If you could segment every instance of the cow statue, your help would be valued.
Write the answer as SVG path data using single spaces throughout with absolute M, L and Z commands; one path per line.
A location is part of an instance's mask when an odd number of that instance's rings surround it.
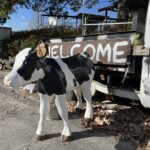
M 86 101 L 86 109 L 84 117 L 87 122 L 93 118 L 93 112 L 91 100 L 91 93 L 90 89 L 94 74 L 94 67 L 92 62 L 90 58 L 87 53 L 80 53 L 68 58 L 62 58 L 55 59 L 46 57 L 47 50 L 44 43 L 40 43 L 35 49 L 27 48 L 19 52 L 16 56 L 14 65 L 10 73 L 7 74 L 4 79 L 4 84 L 15 88 L 22 87 L 33 82 L 37 82 L 37 89 L 39 93 L 40 99 L 40 117 L 36 133 L 37 137 L 37 140 L 42 140 L 44 137 L 44 128 L 46 117 L 49 107 L 49 100 L 55 98 L 55 103 L 61 118 L 62 118 L 64 127 L 61 136 L 62 141 L 65 142 L 69 140 L 71 135 L 71 130 L 70 125 L 68 119 L 68 114 L 65 102 L 66 97 L 66 93 L 75 89 L 79 89 L 82 93 L 83 96 Z

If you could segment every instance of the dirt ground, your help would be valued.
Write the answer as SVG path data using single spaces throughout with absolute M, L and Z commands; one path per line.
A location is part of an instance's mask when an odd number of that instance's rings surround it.
M 128 102 L 122 99 L 112 101 L 105 100 L 104 96 L 99 95 L 93 98 L 94 117 L 93 121 L 89 124 L 87 129 L 87 124 L 83 124 L 83 119 L 84 108 L 80 112 L 76 112 L 74 108 L 76 101 L 71 101 L 67 102 L 68 110 L 73 132 L 71 142 L 66 144 L 62 144 L 60 139 L 60 135 L 62 128 L 62 120 L 55 120 L 51 121 L 49 120 L 45 123 L 47 124 L 46 128 L 47 134 L 45 137 L 45 140 L 37 143 L 35 140 L 35 133 L 39 117 L 39 102 L 37 94 L 26 94 L 20 89 L 15 89 L 3 86 L 3 78 L 7 73 L 7 71 L 0 71 L 0 150 L 56 150 L 60 149 L 69 150 L 84 150 L 82 149 L 91 150 L 132 150 L 136 150 L 134 149 L 143 150 L 150 149 L 150 123 L 149 110 L 143 109 L 139 103 Z

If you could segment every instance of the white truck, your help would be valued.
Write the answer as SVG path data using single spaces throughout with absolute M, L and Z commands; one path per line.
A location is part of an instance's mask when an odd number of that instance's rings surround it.
M 54 58 L 63 57 L 67 57 L 75 54 L 82 51 L 88 51 L 95 65 L 96 71 L 95 79 L 93 82 L 91 89 L 93 94 L 97 91 L 110 95 L 113 95 L 130 99 L 136 100 L 140 100 L 141 104 L 145 107 L 150 108 L 150 75 L 149 77 L 150 71 L 150 2 L 149 4 L 146 21 L 145 28 L 144 41 L 144 45 L 140 45 L 136 46 L 133 45 L 137 31 L 131 31 L 119 33 L 114 33 L 95 35 L 74 37 L 70 38 L 62 39 L 50 39 L 44 41 L 50 45 L 48 46 L 49 52 L 49 56 Z
M 48 53 L 49 57 L 56 58 L 61 57 L 63 58 L 71 56 L 79 52 L 84 51 L 88 51 L 95 65 L 96 72 L 94 80 L 91 87 L 92 94 L 94 95 L 95 92 L 98 91 L 111 96 L 117 96 L 121 97 L 140 101 L 143 106 L 150 109 L 150 1 L 147 11 L 146 23 L 144 26 L 145 30 L 143 38 L 143 45 L 134 44 L 136 35 L 137 35 L 137 31 L 130 31 L 118 33 L 114 33 L 84 36 L 73 37 L 61 39 L 45 39 L 44 41 L 48 46 Z M 53 109 L 50 110 L 53 111 Z

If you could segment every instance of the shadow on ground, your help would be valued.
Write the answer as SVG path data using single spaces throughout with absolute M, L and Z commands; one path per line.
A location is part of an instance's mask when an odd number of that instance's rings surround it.
M 123 149 L 122 145 L 127 142 L 131 144 L 132 145 L 132 149 L 140 149 L 138 150 L 150 149 L 150 141 L 149 143 L 150 137 L 150 109 L 146 109 L 141 106 L 141 104 L 133 101 L 123 99 L 115 98 L 115 100 L 113 101 L 109 101 L 103 104 L 96 100 L 93 101 L 94 105 L 93 104 L 94 110 L 94 118 L 90 124 L 89 125 L 88 129 L 84 131 L 73 133 L 72 141 L 77 140 L 82 138 L 93 137 L 113 136 L 118 142 L 118 143 L 115 148 L 118 150 L 123 150 Z M 87 126 L 87 124 L 85 125 L 81 118 L 85 115 L 84 114 L 85 110 L 83 109 L 77 112 L 73 111 L 69 112 L 69 115 L 71 119 L 81 119 L 81 124 L 82 122 L 83 126 Z M 114 104 L 118 104 L 113 108 L 113 112 L 109 113 L 107 106 L 112 105 Z M 130 149 L 129 147 L 126 149 Z

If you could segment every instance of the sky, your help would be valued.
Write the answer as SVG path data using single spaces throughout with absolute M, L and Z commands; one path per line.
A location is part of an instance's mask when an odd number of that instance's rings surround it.
M 33 16 L 34 12 L 30 9 L 22 8 L 18 8 L 18 9 L 15 14 L 10 15 L 10 19 L 8 19 L 6 23 L 2 26 L 7 27 L 11 27 L 12 29 L 12 31 L 17 31 L 28 30 L 29 28 L 30 23 L 33 18 Z M 95 14 L 104 15 L 104 12 L 98 13 L 97 10 L 102 7 L 104 7 L 110 5 L 110 3 L 105 0 L 101 0 L 101 3 L 100 3 L 91 9 L 89 10 L 90 9 L 85 9 L 85 8 L 77 12 L 72 12 L 74 11 L 69 10 L 69 15 L 75 15 L 81 12 L 90 13 Z M 109 11 L 108 16 L 114 17 L 115 19 L 116 15 L 116 14 L 112 12 L 110 12 Z

